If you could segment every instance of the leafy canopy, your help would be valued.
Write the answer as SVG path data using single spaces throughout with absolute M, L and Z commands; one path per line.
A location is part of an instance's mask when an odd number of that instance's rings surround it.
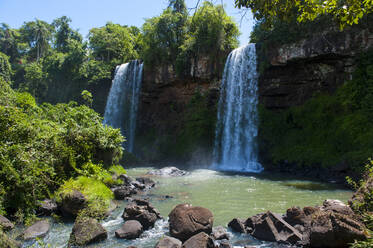
M 319 0 L 235 0 L 236 6 L 240 8 L 244 7 L 249 8 L 253 11 L 255 18 L 259 20 L 263 19 L 270 24 L 276 19 L 285 20 L 291 19 L 295 16 L 299 22 L 306 21 L 311 21 L 320 16 L 321 15 L 330 15 L 339 23 L 342 29 L 346 25 L 356 24 L 366 15 L 373 12 L 373 0 L 327 0 L 323 1 Z

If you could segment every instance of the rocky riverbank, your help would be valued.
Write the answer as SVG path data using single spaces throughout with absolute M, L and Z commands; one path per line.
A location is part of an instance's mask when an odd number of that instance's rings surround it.
M 237 218 L 229 222 L 216 222 L 221 213 L 216 212 L 211 205 L 200 204 L 192 205 L 187 203 L 181 204 L 180 199 L 174 201 L 177 193 L 166 196 L 161 199 L 156 189 L 160 186 L 160 181 L 167 180 L 182 182 L 192 184 L 195 177 L 189 173 L 173 168 L 164 168 L 159 170 L 145 171 L 132 177 L 125 175 L 119 175 L 124 184 L 111 188 L 117 199 L 116 203 L 120 207 L 107 215 L 103 221 L 87 215 L 77 214 L 74 223 L 69 224 L 63 217 L 64 224 L 58 224 L 50 218 L 46 218 L 27 228 L 17 228 L 22 235 L 15 236 L 13 230 L 8 233 L 10 237 L 14 237 L 26 247 L 30 247 L 38 236 L 46 244 L 52 243 L 59 247 L 80 247 L 92 244 L 101 247 L 125 247 L 134 246 L 139 248 L 153 247 L 257 247 L 264 244 L 269 247 L 276 247 L 280 244 L 285 247 L 295 244 L 305 246 L 315 247 L 315 232 L 319 231 L 318 235 L 324 240 L 323 235 L 330 240 L 343 234 L 347 241 L 352 243 L 354 239 L 365 239 L 365 233 L 361 236 L 364 226 L 349 207 L 337 201 L 325 201 L 321 207 L 290 208 L 283 215 L 272 212 L 265 212 L 243 220 Z M 40 213 L 52 213 L 62 215 L 60 203 L 56 205 L 53 201 L 44 201 L 42 205 L 44 209 Z M 84 202 L 78 192 L 74 194 L 65 210 Z M 158 201 L 171 202 L 179 202 L 165 212 L 163 208 L 160 214 Z M 4 230 L 12 229 L 12 223 L 4 219 Z M 11 246 L 4 247 L 17 247 L 18 243 L 4 238 Z M 251 202 L 247 200 L 247 207 L 253 206 Z M 250 177 L 244 177 L 246 182 L 251 181 Z M 234 181 L 241 180 L 233 175 Z M 200 184 L 200 190 L 207 186 Z M 26 236 L 31 238 L 23 241 Z M 217 192 L 209 191 L 212 195 Z M 206 177 L 206 173 L 199 176 Z M 184 202 L 189 202 L 186 197 Z M 228 201 L 226 207 L 230 207 Z M 61 227 L 65 230 L 61 233 Z M 352 229 L 357 233 L 352 233 Z

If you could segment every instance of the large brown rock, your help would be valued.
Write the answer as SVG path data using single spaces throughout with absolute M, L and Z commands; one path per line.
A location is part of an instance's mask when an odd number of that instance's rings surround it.
M 301 233 L 284 220 L 280 215 L 269 212 L 265 213 L 251 217 L 246 221 L 246 225 L 253 230 L 251 233 L 254 237 L 258 239 L 263 240 L 274 242 L 278 242 L 290 244 L 294 244 L 301 241 L 303 237 Z
M 331 211 L 324 211 L 320 210 L 312 215 L 312 221 L 310 229 L 309 238 L 309 247 L 323 247 L 327 248 L 342 247 L 349 247 L 349 244 L 354 242 L 354 240 L 362 240 L 366 239 L 364 228 L 365 228 L 363 224 L 357 220 L 353 219 L 353 216 L 346 215 L 338 213 Z
M 0 226 L 4 231 L 8 231 L 14 228 L 14 224 L 9 220 L 5 217 L 1 215 L 0 216 Z
M 126 207 L 122 216 L 124 220 L 136 220 L 140 222 L 144 229 L 144 230 L 148 230 L 150 228 L 154 227 L 154 225 L 157 220 L 157 219 L 161 219 L 160 213 L 151 205 L 148 201 L 139 199 L 135 199 Z
M 160 241 L 156 244 L 155 248 L 181 248 L 182 244 L 183 243 L 179 240 L 175 238 L 166 236 L 159 240 Z
M 208 235 L 204 232 L 201 232 L 197 234 L 188 239 L 183 245 L 182 248 L 214 248 L 214 243 L 210 236 Z
M 238 218 L 235 218 L 228 223 L 228 227 L 230 227 L 233 231 L 241 233 L 246 233 L 245 221 Z
M 84 217 L 86 218 L 79 218 L 76 220 L 71 233 L 69 243 L 69 247 L 79 246 L 83 246 L 94 243 L 99 242 L 104 240 L 108 238 L 107 232 L 102 226 L 96 219 L 88 218 Z
M 170 212 L 169 217 L 169 221 L 170 235 L 183 241 L 184 241 L 197 234 L 201 232 L 204 232 L 208 234 L 212 233 L 213 220 L 213 216 L 210 210 L 202 207 L 194 207 L 189 204 L 179 204 Z
M 323 206 L 321 208 L 322 210 L 327 211 L 331 211 L 342 214 L 347 215 L 354 215 L 354 213 L 352 209 L 347 205 L 343 203 L 343 202 L 339 200 L 334 200 L 328 199 L 323 202 Z
M 23 240 L 27 241 L 46 236 L 50 229 L 50 225 L 48 221 L 39 221 L 34 224 L 26 229 L 23 233 L 22 236 Z
M 116 237 L 122 239 L 135 239 L 139 237 L 143 232 L 143 228 L 140 222 L 139 222 L 135 220 L 129 220 L 124 223 L 121 228 L 116 231 L 115 234 Z
M 62 203 L 61 210 L 63 215 L 66 216 L 77 216 L 80 210 L 84 209 L 87 205 L 88 203 L 85 197 L 80 191 L 74 190 L 72 192 L 63 196 L 62 197 Z

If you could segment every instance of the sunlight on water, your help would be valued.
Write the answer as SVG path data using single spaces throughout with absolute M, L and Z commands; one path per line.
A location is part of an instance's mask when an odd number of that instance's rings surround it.
M 351 191 L 338 188 L 334 185 L 302 180 L 295 180 L 278 176 L 267 177 L 260 174 L 230 174 L 216 171 L 199 169 L 190 172 L 186 177 L 151 177 L 157 182 L 156 187 L 149 192 L 148 196 L 151 202 L 160 212 L 165 219 L 157 222 L 155 228 L 143 233 L 141 237 L 132 241 L 116 239 L 114 233 L 123 223 L 121 215 L 126 204 L 122 202 L 109 218 L 102 222 L 103 225 L 108 232 L 108 240 L 88 247 L 103 248 L 126 247 L 131 245 L 143 248 L 152 248 L 158 240 L 168 232 L 167 216 L 176 205 L 182 203 L 190 203 L 195 206 L 201 206 L 210 209 L 214 216 L 214 226 L 221 225 L 226 226 L 229 221 L 236 217 L 246 218 L 261 212 L 269 210 L 279 213 L 285 213 L 286 209 L 292 206 L 311 206 L 320 205 L 326 199 L 338 199 L 346 202 L 352 195 Z M 43 241 L 48 244 L 52 247 L 66 248 L 73 223 L 54 224 L 51 231 Z M 237 247 L 248 245 L 256 247 L 275 247 L 277 245 L 258 241 L 247 235 L 232 234 L 232 242 Z M 129 175 L 134 177 L 145 175 L 151 168 L 135 168 L 127 170 Z M 173 198 L 165 198 L 166 194 Z M 30 243 L 22 247 L 30 247 Z

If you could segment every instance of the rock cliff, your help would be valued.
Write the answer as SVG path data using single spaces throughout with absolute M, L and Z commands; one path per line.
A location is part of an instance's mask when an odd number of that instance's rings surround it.
M 262 70 L 259 82 L 259 102 L 269 109 L 282 109 L 302 104 L 318 92 L 324 92 L 333 93 L 339 85 L 343 84 L 345 80 L 350 79 L 355 67 L 356 56 L 372 47 L 373 47 L 373 28 L 367 28 L 365 29 L 352 29 L 342 32 L 335 30 L 331 30 L 316 34 L 312 38 L 300 41 L 293 44 L 288 44 L 278 47 L 270 47 L 263 55 L 267 63 L 266 69 Z
M 175 162 L 182 162 L 189 161 L 195 164 L 210 164 L 214 136 L 216 113 L 216 107 L 218 99 L 219 89 L 219 79 L 216 74 L 216 65 L 212 66 L 204 58 L 195 62 L 192 66 L 189 77 L 178 78 L 172 66 L 144 67 L 143 83 L 138 112 L 138 120 L 136 134 L 135 152 L 139 157 L 148 161 L 160 162 L 165 160 Z

